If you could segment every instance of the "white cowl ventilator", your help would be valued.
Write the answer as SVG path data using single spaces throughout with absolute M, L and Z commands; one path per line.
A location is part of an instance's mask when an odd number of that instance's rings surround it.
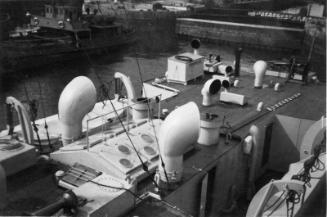
M 181 180 L 183 172 L 183 155 L 189 146 L 196 143 L 199 135 L 200 123 L 200 115 L 198 107 L 193 101 L 179 107 L 170 113 L 165 120 L 162 125 L 160 129 L 159 136 L 159 146 L 163 161 L 164 161 L 169 183 L 178 182 Z M 163 182 L 167 182 L 167 180 L 161 163 L 160 162 L 159 170 L 160 178 Z
M 88 78 L 84 76 L 80 76 L 73 79 L 64 89 L 61 93 L 58 105 L 58 111 L 60 123 L 62 140 L 64 145 L 66 145 L 80 137 L 82 133 L 82 120 L 86 114 L 90 112 L 93 108 L 96 102 L 97 92 L 96 94 L 96 89 L 92 81 Z
M 131 81 L 129 77 L 119 72 L 117 72 L 114 74 L 114 78 L 116 79 L 120 79 L 124 85 L 126 90 L 128 99 L 131 100 L 135 99 L 136 97 L 135 91 Z
M 201 93 L 203 97 L 202 105 L 207 106 L 209 106 L 213 104 L 214 102 L 214 97 L 219 91 L 221 87 L 221 82 L 219 79 L 211 78 L 213 79 L 209 79 L 204 85 L 201 91 Z
M 224 63 L 221 62 L 218 66 L 218 69 L 221 74 L 224 74 L 224 76 L 229 76 L 233 71 L 233 67 Z
M 128 99 L 131 104 L 132 102 L 132 111 L 133 121 L 142 119 L 147 118 L 149 113 L 148 108 L 148 100 L 145 98 L 136 98 L 136 94 L 130 78 L 130 77 L 127 76 L 119 72 L 116 72 L 114 76 L 116 80 L 117 79 L 120 79 L 122 83 L 123 83 L 126 90 Z M 116 84 L 116 89 L 117 87 L 117 82 Z M 116 90 L 117 92 L 119 91 L 117 90 Z
M 259 60 L 254 63 L 253 68 L 255 75 L 254 87 L 257 88 L 261 88 L 263 84 L 263 80 L 266 72 L 267 67 L 267 63 L 266 62 L 262 60 Z

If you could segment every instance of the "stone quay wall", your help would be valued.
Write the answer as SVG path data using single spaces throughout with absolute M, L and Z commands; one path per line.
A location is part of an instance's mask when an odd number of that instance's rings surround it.
M 217 21 L 183 18 L 178 18 L 176 22 L 176 33 L 182 36 L 202 38 L 202 39 L 210 41 L 219 41 L 231 43 L 235 43 L 242 46 L 256 47 L 260 48 L 279 49 L 296 50 L 301 49 L 303 39 L 305 34 L 304 29 L 298 28 L 280 27 L 249 24 L 218 21 Z

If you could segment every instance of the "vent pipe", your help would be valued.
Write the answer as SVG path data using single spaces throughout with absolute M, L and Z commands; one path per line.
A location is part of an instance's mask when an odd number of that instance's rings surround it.
M 88 78 L 84 76 L 80 76 L 75 78 L 65 87 L 60 96 L 58 107 L 58 111 L 60 123 L 60 127 L 63 145 L 66 145 L 79 138 L 82 134 L 82 121 L 85 115 L 91 111 L 95 105 L 97 96 L 96 89 L 92 81 Z
M 224 63 L 220 63 L 218 66 L 218 68 L 219 72 L 225 76 L 230 76 L 233 72 L 234 71 L 233 67 Z
M 167 173 L 169 183 L 175 183 L 180 181 L 182 177 L 183 171 L 183 155 L 187 149 L 187 148 L 196 143 L 199 135 L 200 123 L 200 115 L 198 107 L 193 101 L 179 107 L 173 111 L 167 116 L 160 129 L 159 136 L 159 147 L 162 154 L 162 158 L 165 164 L 165 169 Z M 160 162 L 159 170 L 160 178 L 162 182 L 167 182 L 166 177 L 164 173 L 164 167 L 163 169 Z
M 191 46 L 194 50 L 194 55 L 199 55 L 198 50 L 200 48 L 201 44 L 199 39 L 193 39 L 191 42 Z
M 209 106 L 215 103 L 215 100 L 219 101 L 217 100 L 219 99 L 215 99 L 215 96 L 217 96 L 219 91 L 221 88 L 221 82 L 219 79 L 211 78 L 213 79 L 209 79 L 204 85 L 201 91 L 201 93 L 203 97 L 202 105 L 207 106 Z
M 117 71 L 114 75 L 115 80 L 116 84 L 116 86 L 115 84 L 116 89 L 115 91 L 117 95 L 119 90 L 118 85 L 118 78 L 123 83 L 127 93 L 127 97 L 130 101 L 136 98 L 136 96 L 134 88 L 130 79 L 131 78 L 122 73 L 118 72 Z

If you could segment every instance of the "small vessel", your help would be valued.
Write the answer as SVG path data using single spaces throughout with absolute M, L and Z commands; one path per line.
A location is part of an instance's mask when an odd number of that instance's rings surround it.
M 142 93 L 137 94 L 129 77 L 121 73 L 114 74 L 116 95 L 112 101 L 107 95 L 107 101 L 96 103 L 96 88 L 89 78 L 80 76 L 72 80 L 63 90 L 58 103 L 58 115 L 31 122 L 22 108 L 10 98 L 7 100 L 9 108 L 14 105 L 20 118 L 20 128 L 9 127 L 9 135 L 1 143 L 3 147 L 0 151 L 1 162 L 0 173 L 0 193 L 8 196 L 1 203 L 0 215 L 19 215 L 24 212 L 34 216 L 66 215 L 79 216 L 155 216 L 159 213 L 163 216 L 217 216 L 223 213 L 234 213 L 241 204 L 239 197 L 246 197 L 253 200 L 249 207 L 248 216 L 262 216 L 262 210 L 269 211 L 271 205 L 278 195 L 273 185 L 280 186 L 288 182 L 290 190 L 306 184 L 301 177 L 292 181 L 293 175 L 301 175 L 301 167 L 309 163 L 325 165 L 323 148 L 319 148 L 319 155 L 315 150 L 325 143 L 326 118 L 316 122 L 325 112 L 318 96 L 325 87 L 314 84 L 303 86 L 293 82 L 283 83 L 285 78 L 266 75 L 267 63 L 261 59 L 256 62 L 251 73 L 240 70 L 239 77 L 232 73 L 217 75 L 203 73 L 204 57 L 197 51 L 178 54 L 167 58 L 167 71 L 153 80 L 142 82 Z M 257 179 L 272 169 L 285 174 L 281 181 L 273 181 L 255 196 Z M 56 137 L 60 144 L 47 155 L 41 155 L 38 136 L 47 142 L 47 133 Z M 325 179 L 312 180 L 312 190 L 317 186 L 325 186 Z M 26 205 L 22 208 L 12 210 L 12 204 L 18 201 Z M 313 172 L 311 177 L 324 176 L 326 170 L 319 170 L 319 174 Z M 23 176 L 28 179 L 23 186 L 19 182 Z M 306 206 L 294 209 L 294 214 L 299 210 L 305 210 Z M 288 165 L 301 161 L 289 170 Z M 276 89 L 270 82 L 280 83 Z M 29 164 L 21 163 L 29 156 Z M 311 200 L 306 198 L 303 204 L 309 204 Z M 36 201 L 34 206 L 25 201 Z M 31 133 L 36 124 L 39 129 Z M 13 135 L 14 131 L 18 132 L 18 139 Z M 315 195 L 308 190 L 306 196 Z M 7 173 L 11 181 L 6 183 Z M 233 216 L 245 216 L 244 212 Z M 276 193 L 270 201 L 271 192 Z M 121 94 L 118 90 L 125 90 L 125 94 Z
M 27 14 L 31 21 L 25 29 L 18 29 L 10 35 L 14 36 L 8 40 L 1 41 L 0 45 L 1 49 L 1 64 L 5 70 L 13 70 L 38 66 L 41 64 L 57 61 L 62 61 L 76 57 L 87 56 L 93 54 L 98 54 L 102 52 L 108 52 L 108 49 L 118 48 L 133 41 L 133 31 L 126 28 L 122 25 L 114 22 L 114 18 L 109 16 L 90 15 L 86 16 L 82 15 L 82 1 L 56 2 L 45 6 L 44 16 Z

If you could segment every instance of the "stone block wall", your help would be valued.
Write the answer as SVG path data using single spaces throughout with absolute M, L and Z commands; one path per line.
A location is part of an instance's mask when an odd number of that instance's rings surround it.
M 242 24 L 226 22 L 212 21 L 201 20 L 185 19 L 177 19 L 176 26 L 176 30 L 177 34 L 184 36 L 198 37 L 199 38 L 206 39 L 214 41 L 223 41 L 240 44 L 244 46 L 259 47 L 266 47 L 276 49 L 289 49 L 293 50 L 300 49 L 304 35 L 304 30 L 292 28 L 277 28 L 266 26 L 247 24 Z

